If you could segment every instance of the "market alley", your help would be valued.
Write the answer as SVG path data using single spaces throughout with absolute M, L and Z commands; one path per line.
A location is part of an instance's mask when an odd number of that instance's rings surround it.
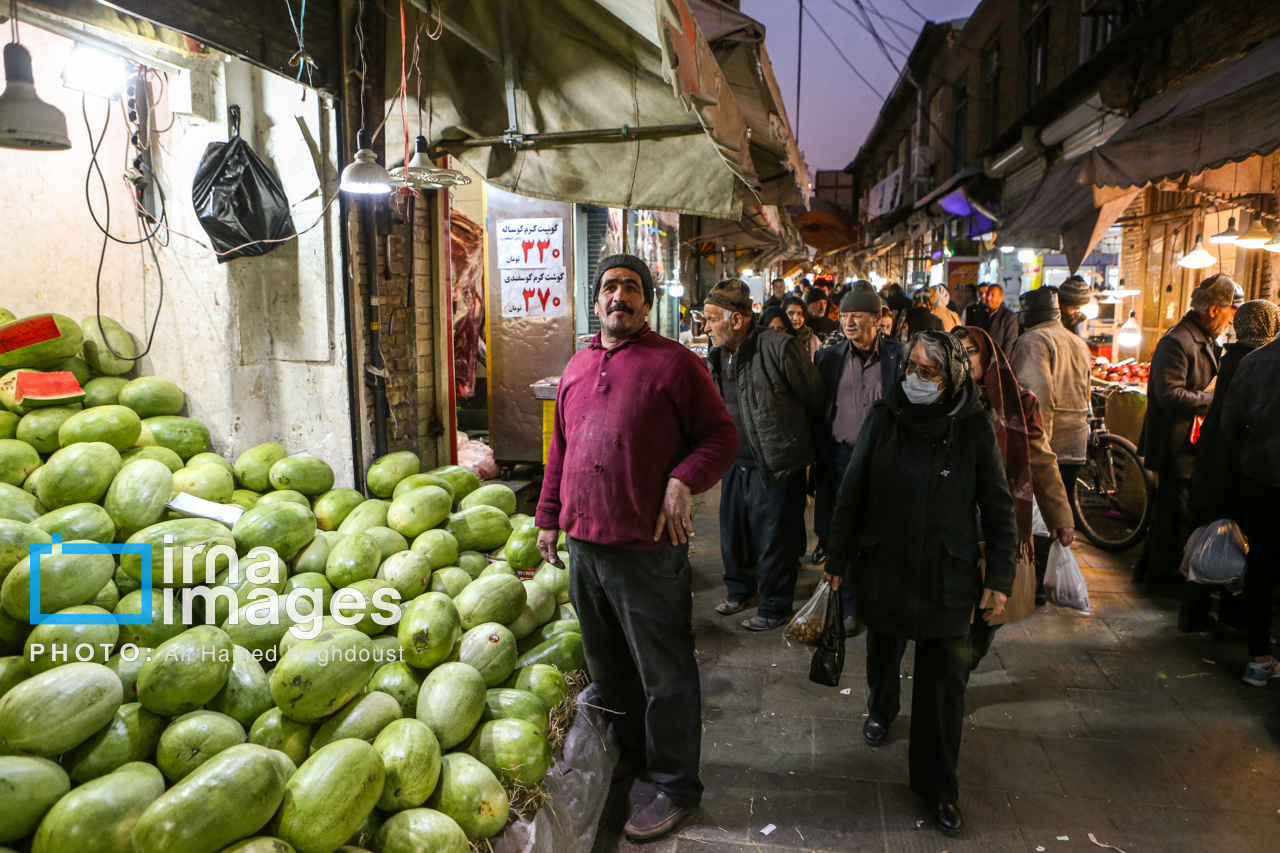
M 970 685 L 959 774 L 967 827 L 960 838 L 946 838 L 933 828 L 925 806 L 907 789 L 908 688 L 888 744 L 877 750 L 865 744 L 859 731 L 866 711 L 865 637 L 850 640 L 840 689 L 820 687 L 807 681 L 810 649 L 787 648 L 779 631 L 753 635 L 711 610 L 722 594 L 716 520 L 717 489 L 699 498 L 693 547 L 695 627 L 703 688 L 702 774 L 707 790 L 701 811 L 665 840 L 637 846 L 619 837 L 626 816 L 625 793 L 616 785 L 594 852 L 642 850 L 646 853 L 756 853 L 760 851 L 906 851 L 1010 853 L 1097 851 L 1110 844 L 1126 853 L 1274 852 L 1280 797 L 1280 708 L 1274 688 L 1261 691 L 1240 682 L 1245 648 L 1175 631 L 1176 605 L 1135 594 L 1127 570 L 1133 554 L 1105 554 L 1079 541 L 1074 548 L 1089 582 L 1092 612 L 1088 617 L 1049 605 L 1021 623 L 1004 628 Z M 806 559 L 796 597 L 802 602 L 822 576 Z M 911 652 L 904 659 L 904 679 L 911 677 Z

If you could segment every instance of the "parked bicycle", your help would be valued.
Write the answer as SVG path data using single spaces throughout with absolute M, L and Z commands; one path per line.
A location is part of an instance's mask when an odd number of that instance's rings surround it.
M 1106 399 L 1122 386 L 1109 384 L 1093 391 L 1089 415 L 1090 432 L 1085 461 L 1078 472 L 1074 494 L 1070 495 L 1077 528 L 1096 547 L 1110 552 L 1130 549 L 1142 540 L 1151 521 L 1156 487 L 1153 475 L 1145 469 L 1133 443 L 1121 436 L 1110 433 L 1105 423 Z

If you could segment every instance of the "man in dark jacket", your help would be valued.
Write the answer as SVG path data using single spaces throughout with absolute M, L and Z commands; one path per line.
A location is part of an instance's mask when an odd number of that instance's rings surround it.
M 1004 288 L 997 284 L 992 284 L 987 287 L 985 310 L 981 316 L 981 322 L 986 324 L 974 323 L 988 332 L 994 342 L 1001 350 L 1007 359 L 1011 359 L 1014 346 L 1017 341 L 1019 333 L 1018 315 L 1004 304 Z
M 1190 485 L 1190 529 L 1224 518 L 1240 518 L 1240 500 L 1242 477 L 1239 460 L 1240 446 L 1224 440 L 1222 425 L 1223 412 L 1239 365 L 1248 354 L 1272 342 L 1280 331 L 1280 308 L 1266 299 L 1242 303 L 1233 320 L 1236 340 L 1225 345 L 1220 362 L 1213 399 L 1201 428 Z M 1214 586 L 1187 581 L 1178 623 L 1192 629 L 1208 629 L 1214 625 L 1210 613 Z M 1220 588 L 1222 592 L 1219 615 L 1233 626 L 1242 620 L 1232 591 Z M 1269 654 L 1269 640 L 1267 646 L 1256 654 Z M 1251 547 L 1256 537 L 1248 533 Z
M 772 307 L 781 307 L 782 302 L 786 297 L 786 283 L 784 279 L 780 278 L 774 278 L 771 283 L 771 294 L 762 307 L 762 312 Z
M 722 481 L 720 528 L 727 597 L 715 610 L 725 616 L 741 612 L 753 596 L 760 594 L 757 614 L 741 623 L 751 631 L 769 630 L 782 625 L 791 614 L 800 555 L 805 549 L 806 470 L 815 457 L 811 428 L 823 403 L 822 381 L 802 344 L 794 336 L 754 325 L 750 293 L 745 283 L 732 278 L 713 287 L 705 302 L 706 328 L 714 346 L 709 355 L 712 376 L 739 434 L 739 452 Z
M 816 285 L 803 296 L 807 312 L 806 323 L 819 338 L 825 341 L 828 336 L 838 331 L 839 324 L 827 317 L 827 297 L 824 290 Z
M 1140 448 L 1146 468 L 1158 474 L 1158 489 L 1152 520 L 1134 576 L 1150 592 L 1178 597 L 1184 587 L 1179 571 L 1183 549 L 1190 531 L 1188 510 L 1189 486 L 1196 448 L 1192 441 L 1192 428 L 1207 413 L 1213 397 L 1221 350 L 1216 340 L 1233 320 L 1237 286 L 1229 276 L 1218 274 L 1204 280 L 1192 293 L 1190 311 L 1158 341 L 1151 362 L 1148 386 L 1148 404 Z M 1197 631 L 1204 627 L 1180 621 L 1180 630 Z
M 882 302 L 869 282 L 857 280 L 840 304 L 840 323 L 844 338 L 840 343 L 824 347 L 815 356 L 815 364 L 821 375 L 826 391 L 825 405 L 820 423 L 814 529 L 819 541 L 813 557 L 815 564 L 824 562 L 836 497 L 862 426 L 875 402 L 888 395 L 899 377 L 903 345 L 880 334 L 878 319 Z M 858 633 L 854 607 L 853 587 L 851 583 L 841 589 L 846 615 L 846 632 L 852 634 Z M 833 574 L 842 574 L 840 566 L 827 569 Z

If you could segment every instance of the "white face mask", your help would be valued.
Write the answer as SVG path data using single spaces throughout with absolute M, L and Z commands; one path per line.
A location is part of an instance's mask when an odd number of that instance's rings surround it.
M 937 401 L 941 395 L 942 391 L 941 385 L 922 379 L 917 373 L 910 373 L 904 378 L 902 385 L 904 392 L 911 403 L 919 405 L 926 404 L 931 404 Z

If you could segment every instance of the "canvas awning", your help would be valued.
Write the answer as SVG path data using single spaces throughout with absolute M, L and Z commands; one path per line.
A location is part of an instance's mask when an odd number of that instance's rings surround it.
M 983 195 L 991 194 L 992 188 L 983 177 L 981 165 L 974 165 L 960 171 L 915 204 L 914 211 L 926 211 L 934 214 L 960 218 L 963 223 L 963 237 L 972 239 L 992 231 L 998 218 L 991 205 L 982 200 Z
M 1141 187 L 1167 179 L 1178 178 L 1272 152 L 1280 148 L 1280 113 L 1271 107 L 1275 89 L 1280 82 L 1280 38 L 1273 38 L 1244 56 L 1225 61 L 1141 105 L 1134 115 L 1106 143 L 1088 153 L 1083 181 L 1100 186 Z
M 750 133 L 750 150 L 752 163 L 761 185 L 758 201 L 767 205 L 807 205 L 809 198 L 809 182 L 807 168 L 795 139 L 765 45 L 765 28 L 758 22 L 719 0 L 687 0 L 729 83 Z
M 736 221 L 718 223 L 703 219 L 701 231 L 684 242 L 703 246 L 711 244 L 731 250 L 738 265 L 742 267 L 765 267 L 778 260 L 809 256 L 804 243 L 785 208 L 747 204 L 740 219 Z
M 657 209 L 736 220 L 759 188 L 749 151 L 747 127 L 732 91 L 685 0 L 441 0 L 445 29 L 438 41 L 426 42 L 422 50 L 422 133 L 436 149 L 457 157 L 495 186 L 527 196 L 636 209 Z M 389 149 L 389 164 L 404 159 Z M 421 10 L 427 0 L 411 0 Z
M 1004 245 L 1060 251 L 1066 256 L 1071 272 L 1075 272 L 1096 243 L 1117 219 L 1139 190 L 1135 189 L 1097 205 L 1091 188 L 1079 182 L 1083 162 L 1078 159 L 1056 164 L 1046 172 L 1038 187 L 999 230 L 999 242 Z

